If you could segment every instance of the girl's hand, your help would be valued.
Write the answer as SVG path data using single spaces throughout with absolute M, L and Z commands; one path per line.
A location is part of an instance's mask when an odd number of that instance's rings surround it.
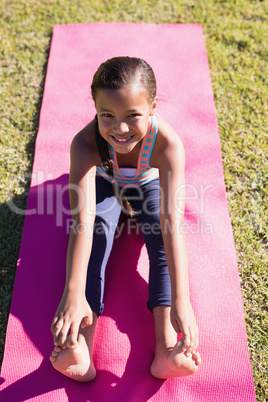
M 80 324 L 82 328 L 92 324 L 93 322 L 93 313 L 85 297 L 86 296 L 82 296 L 68 292 L 64 292 L 61 301 L 57 310 L 51 326 L 51 330 L 54 337 L 54 344 L 59 345 L 64 348 L 68 347 L 72 348 L 76 345 Z
M 183 349 L 186 356 L 190 356 L 192 354 L 196 352 L 198 345 L 198 329 L 196 321 L 192 307 L 190 301 L 177 301 L 171 305 L 171 322 L 174 328 L 177 333 L 182 333 L 183 339 Z

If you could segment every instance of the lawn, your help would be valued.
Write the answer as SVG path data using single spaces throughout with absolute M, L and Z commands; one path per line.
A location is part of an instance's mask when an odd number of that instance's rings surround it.
M 227 0 L 173 1 L 133 0 L 129 2 L 118 0 L 23 0 L 0 0 L 1 22 L 0 26 L 1 46 L 0 93 L 1 97 L 0 178 L 0 215 L 1 223 L 0 246 L 1 269 L 0 302 L 1 306 L 0 327 L 1 356 L 3 352 L 7 321 L 16 271 L 16 267 L 23 227 L 23 217 L 13 214 L 6 203 L 10 196 L 16 205 L 25 209 L 30 182 L 38 124 L 51 39 L 54 24 L 98 22 L 194 23 L 202 23 L 205 35 L 221 140 L 226 188 L 236 247 L 247 329 L 249 349 L 257 397 L 260 402 L 267 401 L 268 388 L 267 339 L 268 317 L 267 244 L 268 148 L 267 144 L 268 66 L 268 1 Z

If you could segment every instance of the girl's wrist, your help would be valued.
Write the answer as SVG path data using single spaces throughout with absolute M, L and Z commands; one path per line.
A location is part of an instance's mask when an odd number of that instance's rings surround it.
M 185 290 L 180 292 L 178 291 L 177 291 L 173 293 L 171 298 L 172 300 L 172 304 L 183 303 L 190 302 L 190 296 L 189 291 L 185 291 Z
M 76 296 L 80 295 L 84 295 L 85 293 L 85 287 L 81 285 L 73 284 L 69 284 L 71 283 L 67 284 L 66 284 L 64 289 L 64 293 L 70 295 Z

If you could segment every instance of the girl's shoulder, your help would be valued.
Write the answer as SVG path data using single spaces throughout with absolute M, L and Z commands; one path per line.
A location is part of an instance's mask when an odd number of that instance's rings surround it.
M 75 164 L 76 160 L 80 164 L 86 165 L 88 168 L 100 165 L 100 157 L 97 145 L 95 138 L 95 120 L 93 120 L 85 126 L 81 131 L 76 134 L 72 141 L 71 146 L 71 159 Z
M 184 147 L 182 141 L 177 133 L 171 125 L 159 116 L 157 114 L 158 131 L 154 148 L 152 153 L 151 160 L 151 167 L 159 167 L 159 162 L 163 161 L 167 158 L 176 160 L 178 157 L 180 160 L 184 160 Z
M 158 132 L 157 136 L 163 145 L 166 147 L 174 145 L 183 146 L 182 142 L 178 134 L 170 124 L 158 115 L 155 116 L 157 116 L 158 126 Z

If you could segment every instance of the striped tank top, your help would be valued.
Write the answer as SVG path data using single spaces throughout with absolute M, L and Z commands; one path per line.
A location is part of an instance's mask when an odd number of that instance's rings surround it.
M 129 173 L 130 172 L 136 173 L 131 176 L 125 174 L 126 170 L 122 168 L 120 172 L 117 160 L 116 153 L 109 144 L 109 151 L 110 155 L 114 162 L 114 181 L 121 187 L 128 186 L 132 186 L 143 185 L 159 177 L 159 170 L 156 168 L 150 168 L 150 159 L 155 143 L 158 130 L 158 125 L 156 116 L 153 115 L 150 123 L 149 121 L 147 132 L 145 136 L 142 140 L 142 142 L 138 159 L 138 164 L 137 169 L 129 169 Z M 112 183 L 113 179 L 107 175 L 103 167 L 97 167 L 97 173 L 107 180 Z M 123 172 L 125 173 L 123 176 Z

